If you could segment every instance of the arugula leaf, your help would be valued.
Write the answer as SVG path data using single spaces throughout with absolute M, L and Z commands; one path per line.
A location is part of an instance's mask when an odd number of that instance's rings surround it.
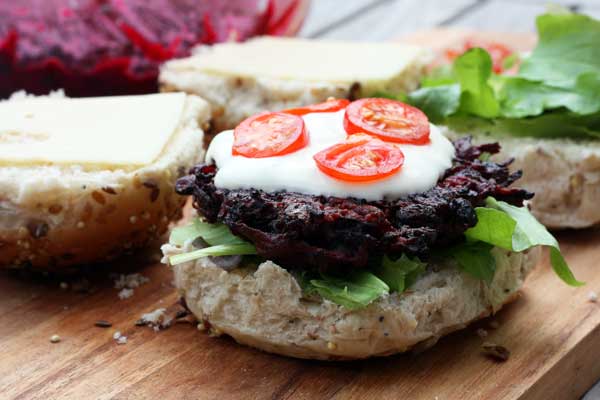
M 512 251 L 520 252 L 539 245 L 550 247 L 551 261 L 552 267 L 558 276 L 567 284 L 573 286 L 580 286 L 584 284 L 577 280 L 569 268 L 560 251 L 558 243 L 542 224 L 537 221 L 525 207 L 516 207 L 488 196 L 486 200 L 486 207 L 476 207 L 478 221 L 477 225 L 464 233 L 469 240 L 477 240 Z
M 389 292 L 390 289 L 386 283 L 370 272 L 364 271 L 357 271 L 345 278 L 329 276 L 322 276 L 321 279 L 312 279 L 309 281 L 310 287 L 307 288 L 308 292 L 315 291 L 324 298 L 349 309 L 353 310 L 365 307 L 378 298 Z
M 588 72 L 598 73 L 600 69 L 600 21 L 584 15 L 569 13 L 547 14 L 539 16 L 536 21 L 539 39 L 538 44 L 530 56 L 525 59 L 520 67 L 519 76 L 532 81 L 538 81 L 555 86 L 566 87 L 572 87 L 579 76 Z
M 475 117 L 454 115 L 445 119 L 444 123 L 456 132 L 471 133 L 479 132 L 500 137 L 508 135 L 516 137 L 537 137 L 558 138 L 563 137 L 582 138 L 600 138 L 600 112 L 590 115 L 581 116 L 571 112 L 562 110 L 558 111 L 547 112 L 537 117 L 513 119 L 507 118 L 498 118 L 491 120 Z
M 186 241 L 195 239 L 201 237 L 207 243 L 212 246 L 216 245 L 233 244 L 246 244 L 247 242 L 240 238 L 232 234 L 228 227 L 223 224 L 211 224 L 196 218 L 188 224 L 183 226 L 174 228 L 170 234 L 169 243 L 182 246 Z
M 170 235 L 169 242 L 172 244 L 182 246 L 188 241 L 201 237 L 209 246 L 204 248 L 185 253 L 180 254 L 169 257 L 169 264 L 175 265 L 194 260 L 200 258 L 210 256 L 253 255 L 257 254 L 255 246 L 239 237 L 233 235 L 227 226 L 223 224 L 211 224 L 196 218 L 188 224 L 184 226 L 174 228 Z
M 472 49 L 455 59 L 451 73 L 437 72 L 423 80 L 421 89 L 409 94 L 407 98 L 410 103 L 422 109 L 433 122 L 445 124 L 454 129 L 476 126 L 491 134 L 516 136 L 594 138 L 600 137 L 600 44 L 600 21 L 586 16 L 565 12 L 558 14 L 546 14 L 537 18 L 540 42 L 530 56 L 524 58 L 517 76 L 493 75 L 491 59 L 484 49 Z
M 375 271 L 377 276 L 388 285 L 391 291 L 401 293 L 413 284 L 420 274 L 424 273 L 426 264 L 421 262 L 418 258 L 412 260 L 403 254 L 401 257 L 394 261 L 384 255 L 381 266 Z
M 217 245 L 200 249 L 185 253 L 179 254 L 169 257 L 169 262 L 171 265 L 175 265 L 194 260 L 200 258 L 210 256 L 221 256 L 244 255 L 253 255 L 257 254 L 254 245 L 249 243 L 244 243 L 242 244 L 229 244 Z
M 480 48 L 473 48 L 458 57 L 454 63 L 453 70 L 455 76 L 461 88 L 461 95 L 459 111 L 487 118 L 492 118 L 498 116 L 500 111 L 500 107 L 495 95 L 492 86 L 487 82 L 492 74 L 492 61 L 490 55 L 484 50 Z
M 424 112 L 432 122 L 436 122 L 443 121 L 444 118 L 457 112 L 460 106 L 461 92 L 459 84 L 453 84 L 430 87 L 424 87 L 408 94 L 407 101 Z
M 494 277 L 496 266 L 496 262 L 494 257 L 491 253 L 491 251 L 494 246 L 490 244 L 479 241 L 477 242 L 467 242 L 451 249 L 449 253 L 454 259 L 462 270 L 479 279 L 483 280 L 490 285 Z
M 516 77 L 504 77 L 498 95 L 502 108 L 502 116 L 512 118 L 518 118 L 541 115 L 544 111 L 562 107 L 579 114 L 591 114 L 600 111 L 600 74 L 586 73 L 577 78 L 575 86 L 571 89 L 556 87 L 543 84 Z
M 500 210 L 494 208 L 482 207 L 478 207 L 475 209 L 478 221 L 476 225 L 465 232 L 466 238 L 473 241 L 480 241 L 486 243 L 508 250 L 512 250 L 512 239 L 517 223 L 508 215 Z

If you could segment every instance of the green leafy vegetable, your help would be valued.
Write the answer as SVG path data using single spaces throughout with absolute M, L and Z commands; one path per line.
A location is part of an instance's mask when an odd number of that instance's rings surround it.
M 393 261 L 386 256 L 384 257 L 381 265 L 376 271 L 376 275 L 389 286 L 391 291 L 401 293 L 413 284 L 420 274 L 424 273 L 426 264 L 421 262 L 416 257 L 413 261 L 404 254 L 398 259 Z
M 329 276 L 324 276 L 320 279 L 312 279 L 308 282 L 310 286 L 305 289 L 309 292 L 314 291 L 324 298 L 349 309 L 353 310 L 365 307 L 378 298 L 389 292 L 390 289 L 386 283 L 370 272 L 364 271 L 358 271 L 345 278 L 341 278 Z
M 456 59 L 453 68 L 454 73 L 461 88 L 461 95 L 459 111 L 487 118 L 492 118 L 498 116 L 500 111 L 500 105 L 496 98 L 492 86 L 487 82 L 492 74 L 492 61 L 490 55 L 484 50 L 480 48 L 473 48 Z
M 211 224 L 195 218 L 193 221 L 184 226 L 174 228 L 170 235 L 169 242 L 175 245 L 182 246 L 187 242 L 201 237 L 209 246 L 204 248 L 181 254 L 175 255 L 168 258 L 171 265 L 175 265 L 197 259 L 202 257 L 213 256 L 250 255 L 256 254 L 256 249 L 253 244 L 249 243 L 238 237 L 232 234 L 228 227 L 223 224 Z
M 449 253 L 455 260 L 461 269 L 478 279 L 483 280 L 489 284 L 491 283 L 494 277 L 496 266 L 496 262 L 491 252 L 493 245 L 479 241 L 477 242 L 468 242 L 452 248 Z
M 572 286 L 579 286 L 584 284 L 576 279 L 560 252 L 558 243 L 545 227 L 536 220 L 525 207 L 516 207 L 490 197 L 486 201 L 486 207 L 476 207 L 478 222 L 476 226 L 466 231 L 465 236 L 471 240 L 476 240 L 512 251 L 520 252 L 539 245 L 550 247 L 551 263 L 556 274 L 566 283 Z
M 252 255 L 256 254 L 256 250 L 253 244 L 247 243 L 242 244 L 229 244 L 217 245 L 196 250 L 186 253 L 176 255 L 169 257 L 169 262 L 171 265 L 175 265 L 194 260 L 200 258 L 210 256 L 221 256 L 244 255 Z
M 461 93 L 459 84 L 446 85 L 422 88 L 413 92 L 408 95 L 408 101 L 421 110 L 434 122 L 442 121 L 447 117 L 457 112 L 460 105 Z
M 569 13 L 541 15 L 537 20 L 540 40 L 538 45 L 529 57 L 525 57 L 516 76 L 493 75 L 490 56 L 485 50 L 476 48 L 468 51 L 454 61 L 452 72 L 425 78 L 422 83 L 422 88 L 410 93 L 407 98 L 410 103 L 422 109 L 433 122 L 445 124 L 458 132 L 470 132 L 467 127 L 475 125 L 492 134 L 498 134 L 519 136 L 595 138 L 600 136 L 600 22 L 590 17 Z M 513 59 L 504 61 L 515 63 Z
M 600 112 L 595 114 L 582 116 L 568 111 L 560 110 L 545 113 L 537 117 L 533 117 L 514 119 L 506 118 L 486 119 L 474 117 L 454 115 L 445 119 L 444 123 L 458 132 L 481 133 L 499 137 L 508 135 L 518 137 L 543 137 L 556 138 L 568 136 L 574 138 L 600 138 Z
M 170 243 L 177 245 L 183 245 L 186 241 L 195 239 L 201 237 L 207 243 L 212 246 L 216 245 L 231 244 L 244 244 L 248 242 L 232 234 L 228 227 L 223 224 L 212 224 L 204 222 L 199 219 L 195 219 L 191 222 L 184 226 L 174 228 L 171 233 L 169 240 Z
M 505 77 L 497 94 L 502 105 L 502 116 L 510 118 L 518 118 L 541 115 L 544 111 L 563 107 L 578 114 L 586 115 L 600 111 L 600 74 L 586 73 L 578 77 L 574 86 L 569 89 L 551 86 L 517 77 Z
M 569 13 L 547 14 L 539 16 L 536 22 L 538 31 L 539 41 L 531 56 L 525 59 L 520 68 L 519 75 L 524 78 L 533 81 L 538 81 L 555 86 L 566 87 L 572 87 L 575 81 L 580 75 L 590 72 L 600 74 L 600 21 L 584 15 Z

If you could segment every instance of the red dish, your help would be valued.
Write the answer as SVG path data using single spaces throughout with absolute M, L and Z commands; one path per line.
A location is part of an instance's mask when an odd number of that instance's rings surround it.
M 68 95 L 81 96 L 146 93 L 155 91 L 159 65 L 170 58 L 187 56 L 193 46 L 203 43 L 208 44 L 230 40 L 244 40 L 252 36 L 264 34 L 279 35 L 290 35 L 297 32 L 306 13 L 309 0 L 230 0 L 226 1 L 204 0 L 21 0 L 17 1 L 0 1 L 0 97 L 6 97 L 15 91 L 22 89 L 35 94 L 42 94 L 54 89 L 64 88 Z

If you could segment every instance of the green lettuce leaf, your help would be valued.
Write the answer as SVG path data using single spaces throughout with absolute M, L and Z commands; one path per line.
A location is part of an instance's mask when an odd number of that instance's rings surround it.
M 213 256 L 251 255 L 256 255 L 256 248 L 251 243 L 245 243 L 243 244 L 229 244 L 217 245 L 204 248 L 185 253 L 175 255 L 169 257 L 169 263 L 172 265 L 176 265 L 204 257 Z
M 410 258 L 403 254 L 401 257 L 394 261 L 386 256 L 384 257 L 381 265 L 375 272 L 378 278 L 379 278 L 387 284 L 392 292 L 402 293 L 415 282 L 419 275 L 425 271 L 426 264 L 416 258 L 411 260 Z
M 424 87 L 415 91 L 410 93 L 407 98 L 410 103 L 424 112 L 432 122 L 438 122 L 442 121 L 447 117 L 457 112 L 460 106 L 461 92 L 459 83 L 458 84 L 445 85 L 429 87 Z
M 563 107 L 569 110 L 582 115 L 592 114 L 600 111 L 600 74 L 592 73 L 585 73 L 578 77 L 573 88 L 563 88 L 551 86 L 517 77 L 501 77 L 502 84 L 498 92 L 498 97 L 501 104 L 502 116 L 510 118 L 518 118 L 541 115 L 544 111 Z
M 584 284 L 577 280 L 569 268 L 560 251 L 558 243 L 542 224 L 537 221 L 525 207 L 516 207 L 490 197 L 486 201 L 486 207 L 476 207 L 478 222 L 475 227 L 471 228 L 464 233 L 468 240 L 479 241 L 512 251 L 520 252 L 539 245 L 550 247 L 551 263 L 552 267 L 558 276 L 566 283 L 572 286 L 580 286 Z
M 525 59 L 520 67 L 519 76 L 528 80 L 543 82 L 550 85 L 564 87 L 573 87 L 577 78 L 581 75 L 590 72 L 598 74 L 600 70 L 600 21 L 584 15 L 569 13 L 547 14 L 539 16 L 536 21 L 539 39 L 538 44 L 530 56 Z
M 456 115 L 447 118 L 443 121 L 448 127 L 457 132 L 466 134 L 479 133 L 500 137 L 508 135 L 518 137 L 541 137 L 552 138 L 569 137 L 583 139 L 588 138 L 600 138 L 600 112 L 590 115 L 579 115 L 565 110 L 546 112 L 537 117 L 514 119 L 506 118 L 486 119 L 475 117 Z
M 494 277 L 496 266 L 496 262 L 491 252 L 493 245 L 480 241 L 475 242 L 469 242 L 456 246 L 449 251 L 450 256 L 456 261 L 460 269 L 476 278 L 484 281 L 490 285 Z
M 517 76 L 493 75 L 490 55 L 483 49 L 472 49 L 457 58 L 454 62 L 451 73 L 445 72 L 423 79 L 422 87 L 407 96 L 408 102 L 422 109 L 433 122 L 445 124 L 454 129 L 471 125 L 482 127 L 487 133 L 516 136 L 593 138 L 600 137 L 600 22 L 586 16 L 565 12 L 558 14 L 546 14 L 537 18 L 540 42 L 530 56 L 524 57 Z
M 308 293 L 315 292 L 322 296 L 322 297 L 351 310 L 359 309 L 365 307 L 383 295 L 389 292 L 390 289 L 386 283 L 370 272 L 364 271 L 358 271 L 344 278 L 329 276 L 322 276 L 321 279 L 310 279 L 308 283 L 304 285 L 305 289 Z
M 492 75 L 492 61 L 490 55 L 484 50 L 480 48 L 473 48 L 456 59 L 453 66 L 453 71 L 460 86 L 461 92 L 459 111 L 470 114 L 486 118 L 492 118 L 498 116 L 500 112 L 500 106 L 492 87 L 488 82 L 489 79 Z
M 254 245 L 233 234 L 225 224 L 211 224 L 196 218 L 186 225 L 174 228 L 170 234 L 169 243 L 180 246 L 191 240 L 201 237 L 209 246 L 204 248 L 185 253 L 180 254 L 169 257 L 169 264 L 175 265 L 194 260 L 200 258 L 210 256 L 256 255 L 256 249 Z
M 197 218 L 186 225 L 174 228 L 171 232 L 169 240 L 170 243 L 181 246 L 188 240 L 193 240 L 200 237 L 207 243 L 212 246 L 216 245 L 233 244 L 244 244 L 248 242 L 232 234 L 228 227 L 223 224 L 210 224 Z

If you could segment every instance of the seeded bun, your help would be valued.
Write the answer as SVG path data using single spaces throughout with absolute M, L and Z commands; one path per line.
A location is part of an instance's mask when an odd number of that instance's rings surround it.
M 510 167 L 511 171 L 522 170 L 523 176 L 519 181 L 519 186 L 535 193 L 534 198 L 530 201 L 531 211 L 542 224 L 552 229 L 563 229 L 570 228 L 579 229 L 600 225 L 600 164 L 600 142 L 591 140 L 582 140 L 516 137 L 497 137 L 480 133 L 472 136 L 475 144 L 497 141 L 501 146 L 501 152 L 491 158 L 497 161 L 515 158 Z M 465 135 L 445 130 L 444 134 L 454 139 Z
M 523 253 L 512 253 L 497 248 L 492 251 L 497 263 L 495 278 L 489 286 L 458 270 L 452 262 L 429 264 L 427 270 L 410 289 L 402 294 L 395 293 L 378 299 L 363 309 L 352 311 L 319 297 L 306 297 L 292 274 L 271 261 L 264 262 L 257 267 L 248 266 L 227 271 L 215 265 L 207 258 L 174 266 L 175 282 L 189 309 L 214 334 L 228 334 L 240 343 L 266 351 L 293 357 L 326 360 L 359 359 L 375 356 L 383 356 L 406 351 L 417 345 L 421 348 L 433 345 L 441 336 L 462 328 L 476 320 L 497 312 L 502 306 L 515 298 L 526 276 L 536 264 L 540 253 L 538 247 Z M 166 243 L 162 249 L 166 256 L 190 251 L 192 247 L 180 248 Z
M 224 130 L 232 129 L 247 117 L 269 110 L 278 110 L 303 106 L 322 102 L 331 97 L 351 99 L 373 94 L 369 92 L 365 94 L 362 86 L 370 82 L 311 81 L 299 79 L 281 79 L 269 77 L 256 77 L 241 75 L 229 75 L 203 70 L 196 65 L 195 59 L 214 50 L 214 46 L 198 46 L 194 49 L 192 57 L 167 61 L 161 68 L 159 78 L 159 87 L 162 92 L 182 91 L 187 93 L 199 95 L 210 103 L 212 112 L 211 133 L 217 133 Z M 416 88 L 431 58 L 431 54 L 424 50 L 422 55 L 416 59 L 399 75 L 389 80 L 381 90 L 393 93 L 400 92 L 408 92 Z
M 77 265 L 111 260 L 124 252 L 143 246 L 165 233 L 170 222 L 179 219 L 185 198 L 175 194 L 173 189 L 176 179 L 187 171 L 188 167 L 203 159 L 203 128 L 209 120 L 210 112 L 208 104 L 199 97 L 188 95 L 180 124 L 160 155 L 151 165 L 128 171 L 120 169 L 87 171 L 81 166 L 62 166 L 0 167 L 0 267 L 29 267 L 46 270 L 65 271 Z

